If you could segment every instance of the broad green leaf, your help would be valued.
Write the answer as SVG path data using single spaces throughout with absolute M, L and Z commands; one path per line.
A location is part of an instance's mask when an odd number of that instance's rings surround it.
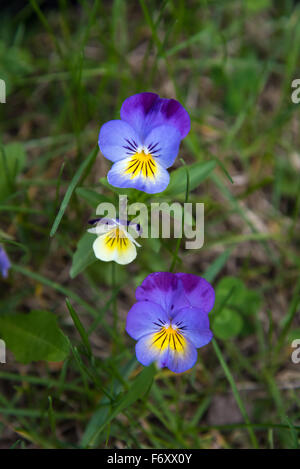
M 259 310 L 261 306 L 262 300 L 261 294 L 253 290 L 251 290 L 247 289 L 244 294 L 244 296 L 241 300 L 241 313 L 245 315 L 253 315 Z
M 235 311 L 229 308 L 225 307 L 215 316 L 212 322 L 212 329 L 215 336 L 219 338 L 224 340 L 232 338 L 238 335 L 241 331 L 243 327 L 243 320 L 239 314 Z
M 256 291 L 247 289 L 245 285 L 241 279 L 232 276 L 228 276 L 222 278 L 218 284 L 216 290 L 216 307 L 218 307 L 226 297 L 232 289 L 232 294 L 227 304 L 227 306 L 231 307 L 235 310 L 244 315 L 249 315 L 253 314 L 260 308 L 261 300 L 261 295 Z
M 205 163 L 195 163 L 188 166 L 189 171 L 190 185 L 189 190 L 192 191 L 201 184 L 209 175 L 216 166 L 216 161 L 209 161 Z M 186 189 L 186 167 L 182 166 L 171 173 L 169 186 L 167 188 L 161 195 L 164 196 L 173 196 L 181 193 L 185 193 Z
M 111 418 L 113 418 L 121 412 L 132 405 L 136 401 L 142 397 L 145 393 L 149 391 L 156 371 L 155 365 L 151 365 L 144 368 L 134 380 L 129 390 L 123 393 L 120 397 L 118 403 L 111 414 Z
M 28 314 L 5 315 L 0 317 L 0 337 L 5 341 L 7 348 L 13 352 L 17 361 L 23 363 L 29 363 L 33 361 L 43 360 L 56 362 L 64 360 L 68 354 L 69 348 L 68 341 L 57 324 L 57 319 L 55 315 L 46 311 L 33 311 Z
M 230 276 L 226 276 L 221 279 L 218 284 L 216 288 L 216 307 L 220 305 L 225 299 L 230 291 L 232 290 L 232 294 L 231 294 L 230 298 L 226 304 L 228 306 L 236 305 L 240 305 L 240 298 L 243 297 L 246 291 L 246 288 L 242 280 L 236 277 Z
M 5 199 L 10 193 L 14 191 L 14 186 L 17 175 L 23 170 L 25 165 L 26 159 L 26 155 L 24 147 L 21 143 L 10 143 L 0 148 L 0 200 Z
M 85 269 L 92 264 L 97 260 L 93 251 L 92 246 L 96 236 L 90 233 L 85 233 L 78 243 L 77 248 L 73 256 L 72 264 L 71 268 L 70 273 L 71 278 L 74 278 Z

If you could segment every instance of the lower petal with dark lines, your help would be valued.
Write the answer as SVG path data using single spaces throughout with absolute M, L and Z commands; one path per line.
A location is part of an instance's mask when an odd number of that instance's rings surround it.
M 145 163 L 137 161 L 132 161 L 133 156 L 117 162 L 114 164 L 108 173 L 107 178 L 109 183 L 115 187 L 128 188 L 134 188 L 149 193 L 158 193 L 165 190 L 169 183 L 169 175 L 167 170 L 161 166 L 159 162 L 156 160 L 152 163 L 147 162 L 147 166 Z M 149 165 L 150 165 L 153 171 L 151 171 Z
M 136 345 L 136 355 L 139 362 L 146 366 L 147 366 L 154 362 L 161 368 L 166 367 L 176 373 L 180 373 L 186 371 L 195 365 L 197 358 L 197 351 L 194 345 L 187 339 L 181 337 L 180 342 L 170 335 L 162 335 L 159 339 L 156 332 L 155 334 L 148 334 L 140 339 L 139 340 Z
M 97 238 L 96 239 L 93 244 L 93 248 L 95 256 L 99 259 L 106 262 L 113 261 L 123 265 L 127 264 L 133 261 L 136 257 L 137 253 L 136 248 L 133 242 L 128 238 L 124 232 L 120 233 L 119 232 L 118 228 L 108 233 L 102 235 Z
M 167 356 L 167 359 L 164 365 L 172 371 L 176 373 L 180 373 L 186 371 L 194 366 L 197 360 L 197 350 L 193 344 L 188 340 L 186 339 L 185 345 L 183 353 L 178 353 L 176 350 L 169 347 L 169 352 Z

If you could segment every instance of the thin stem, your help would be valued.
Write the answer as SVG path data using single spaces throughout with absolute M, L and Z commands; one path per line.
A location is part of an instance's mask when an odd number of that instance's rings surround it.
M 113 316 L 113 328 L 115 335 L 116 338 L 118 334 L 118 322 L 119 318 L 118 317 L 117 300 L 117 296 L 115 295 L 112 302 Z M 112 288 L 114 292 L 116 289 L 116 266 L 115 262 L 112 262 Z M 116 340 L 115 343 L 116 345 Z

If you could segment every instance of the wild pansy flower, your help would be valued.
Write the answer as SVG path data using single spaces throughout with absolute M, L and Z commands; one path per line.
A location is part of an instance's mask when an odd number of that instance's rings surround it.
M 136 345 L 136 355 L 139 362 L 146 367 L 155 361 L 159 367 L 166 367 L 176 373 L 184 372 L 195 365 L 197 358 L 197 349 L 209 343 L 213 335 L 210 330 L 208 314 L 213 307 L 215 295 L 213 288 L 206 280 L 195 275 L 182 273 L 173 274 L 166 272 L 159 272 L 148 275 L 136 291 L 136 297 L 137 301 L 130 310 L 127 317 L 126 330 L 131 337 L 138 341 Z
M 8 275 L 8 271 L 11 265 L 8 257 L 4 249 L 0 246 L 0 270 L 2 277 L 6 278 Z
M 136 246 L 140 247 L 128 230 L 129 228 L 135 231 L 135 235 L 140 235 L 140 226 L 136 224 L 131 224 L 126 221 L 102 218 L 104 219 L 100 219 L 92 220 L 91 223 L 97 225 L 87 231 L 91 233 L 98 235 L 93 244 L 94 255 L 99 259 L 106 262 L 110 261 L 114 261 L 119 264 L 130 264 L 137 256 Z
M 178 153 L 180 142 L 188 133 L 190 129 L 190 119 L 187 112 L 180 103 L 173 99 L 162 99 L 156 93 L 145 92 L 128 97 L 123 103 L 120 113 L 121 120 L 113 120 L 106 123 L 102 126 L 99 136 L 99 147 L 104 156 L 114 163 L 107 176 L 108 182 L 114 186 L 124 188 L 134 188 L 149 193 L 159 193 L 167 188 L 169 181 L 169 175 L 167 169 L 172 166 Z

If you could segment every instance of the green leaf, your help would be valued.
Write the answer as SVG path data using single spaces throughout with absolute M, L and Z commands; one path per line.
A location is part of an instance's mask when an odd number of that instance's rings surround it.
M 231 306 L 240 305 L 240 298 L 245 296 L 246 288 L 242 280 L 236 277 L 230 276 L 226 276 L 221 279 L 218 284 L 216 290 L 216 307 L 220 305 L 225 299 L 229 292 L 232 290 L 232 293 L 228 301 L 227 306 L 229 305 Z
M 201 184 L 209 175 L 216 166 L 216 162 L 212 160 L 205 163 L 195 163 L 188 166 L 189 172 L 189 190 L 192 191 Z M 169 186 L 167 188 L 161 195 L 164 196 L 173 196 L 181 193 L 185 193 L 186 189 L 186 166 L 182 166 L 171 173 Z
M 89 445 L 93 445 L 98 435 L 102 432 L 106 425 L 110 422 L 119 414 L 135 403 L 139 399 L 148 392 L 152 384 L 153 380 L 156 370 L 154 364 L 144 368 L 140 374 L 136 377 L 129 389 L 129 390 L 121 394 L 111 412 L 97 429 L 97 430 L 88 443 Z
M 287 336 L 287 343 L 291 343 L 292 341 L 296 339 L 300 339 L 300 328 L 296 328 L 292 330 L 291 330 Z
M 241 331 L 243 327 L 243 320 L 239 314 L 235 311 L 227 307 L 225 307 L 215 316 L 212 322 L 212 327 L 214 335 L 219 338 L 224 340 L 232 338 L 238 335 Z
M 273 5 L 272 4 L 271 0 L 247 0 L 245 1 L 246 7 L 250 13 L 257 13 L 261 11 L 262 10 L 269 8 Z
M 14 191 L 14 186 L 17 175 L 23 170 L 25 165 L 26 159 L 26 155 L 24 147 L 21 143 L 11 143 L 1 147 L 0 152 L 0 201 L 6 198 L 10 193 Z
M 108 417 L 111 408 L 110 401 L 107 396 L 103 396 L 99 402 L 98 407 L 91 417 L 85 429 L 81 442 L 81 446 L 85 448 L 85 447 L 89 446 L 92 439 L 94 445 L 99 443 L 101 436 L 98 432 L 99 427 L 101 427 L 104 423 Z M 136 357 L 133 357 L 129 362 L 124 365 L 120 367 L 120 373 L 123 379 L 127 381 L 129 376 L 133 372 L 137 365 Z M 112 388 L 115 395 L 121 391 L 122 387 L 119 379 L 115 379 L 112 383 Z
M 73 256 L 72 264 L 71 268 L 70 273 L 71 278 L 74 278 L 80 273 L 97 260 L 93 251 L 92 246 L 96 236 L 90 233 L 85 233 L 78 243 L 77 248 Z
M 261 300 L 261 295 L 257 292 L 246 288 L 246 287 L 242 280 L 238 278 L 232 276 L 228 276 L 222 278 L 218 284 L 216 290 L 216 308 L 223 302 L 227 295 L 230 290 L 232 290 L 232 294 L 227 304 L 230 307 L 244 315 L 250 315 L 254 314 L 260 308 Z
M 66 300 L 66 304 L 73 321 L 75 326 L 81 337 L 82 341 L 86 348 L 89 354 L 89 356 L 92 356 L 92 352 L 88 336 L 76 312 L 70 302 L 68 298 Z
M 46 311 L 33 311 L 28 314 L 5 315 L 0 317 L 0 336 L 5 342 L 9 350 L 13 352 L 17 361 L 23 363 L 29 363 L 33 361 L 43 360 L 57 362 L 65 359 L 69 351 L 69 347 L 67 339 L 57 324 L 57 319 L 55 315 Z
M 134 380 L 128 391 L 122 393 L 118 400 L 119 402 L 113 410 L 111 415 L 111 419 L 130 406 L 144 395 L 148 391 L 152 384 L 153 379 L 156 372 L 156 369 L 154 365 L 149 366 L 144 368 Z
M 259 293 L 251 290 L 248 290 L 241 279 L 232 276 L 222 277 L 216 288 L 216 298 L 214 312 L 212 320 L 212 327 L 215 334 L 218 338 L 225 340 L 236 336 L 240 334 L 247 335 L 253 331 L 252 322 L 248 319 L 257 312 L 261 303 L 261 297 Z
M 54 221 L 53 225 L 51 229 L 50 236 L 53 237 L 57 230 L 66 209 L 68 205 L 72 195 L 77 185 L 81 179 L 86 170 L 91 167 L 97 155 L 98 151 L 98 147 L 97 145 L 79 167 L 72 180 L 68 188 L 61 205 L 58 213 Z

